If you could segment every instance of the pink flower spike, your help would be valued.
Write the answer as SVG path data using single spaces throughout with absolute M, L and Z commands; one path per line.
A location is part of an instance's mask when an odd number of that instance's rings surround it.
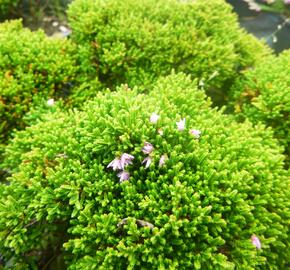
M 150 117 L 150 121 L 151 123 L 156 124 L 159 118 L 161 117 L 158 115 L 154 112 L 153 112 Z
M 185 128 L 185 123 L 186 121 L 184 117 L 183 119 L 178 122 L 176 122 L 177 128 L 179 131 L 183 131 Z
M 150 165 L 152 161 L 152 158 L 148 156 L 148 157 L 145 158 L 142 162 L 142 164 L 147 163 L 145 165 L 145 169 L 147 169 Z
M 120 159 L 120 163 L 121 169 L 122 169 L 126 168 L 124 167 L 130 164 L 132 164 L 132 161 L 134 158 L 135 157 L 129 154 L 126 153 L 122 154 L 122 155 Z
M 108 164 L 107 168 L 112 167 L 114 171 L 119 170 L 121 170 L 122 169 L 121 162 L 119 159 L 116 158 Z
M 195 129 L 191 129 L 189 133 L 195 137 L 196 139 L 200 138 L 201 132 L 200 130 Z
M 166 154 L 162 155 L 159 161 L 159 167 L 161 167 L 165 165 L 166 160 L 168 160 L 168 158 Z
M 261 249 L 262 245 L 261 247 L 261 243 L 258 237 L 254 235 L 252 235 L 251 240 L 252 244 L 258 249 Z
M 130 174 L 129 173 L 125 171 L 122 171 L 120 172 L 116 175 L 120 178 L 119 181 L 121 183 L 125 181 L 128 181 L 130 177 Z
M 145 141 L 144 146 L 142 149 L 143 153 L 146 154 L 150 154 L 154 149 L 154 147 L 152 146 L 153 145 L 147 142 L 146 143 Z

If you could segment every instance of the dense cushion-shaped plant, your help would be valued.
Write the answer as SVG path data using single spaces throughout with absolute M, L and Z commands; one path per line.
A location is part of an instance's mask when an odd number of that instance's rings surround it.
M 253 127 L 249 122 L 240 124 L 215 109 L 211 109 L 203 91 L 197 90 L 196 83 L 184 75 L 172 75 L 159 81 L 148 95 L 137 94 L 138 89 L 132 90 L 125 86 L 117 92 L 100 93 L 94 101 L 88 103 L 82 111 L 58 112 L 46 116 L 47 120 L 17 133 L 12 143 L 7 147 L 4 167 L 13 173 L 6 185 L 0 185 L 0 250 L 4 263 L 11 262 L 20 267 L 40 267 L 60 254 L 65 254 L 67 269 L 282 269 L 289 258 L 289 180 L 283 167 L 283 155 L 270 130 L 266 130 L 261 126 Z
M 80 45 L 80 54 L 85 56 L 86 62 L 85 67 L 91 72 L 97 72 L 101 81 L 109 86 L 126 82 L 129 86 L 142 85 L 149 86 L 158 76 L 169 74 L 172 69 L 194 75 L 200 79 L 201 83 L 218 88 L 233 78 L 241 68 L 253 65 L 262 55 L 269 53 L 269 49 L 265 47 L 257 40 L 240 29 L 236 16 L 231 11 L 231 7 L 221 0 L 207 1 L 200 0 L 194 1 L 164 0 L 130 0 L 126 1 L 120 0 L 95 1 L 75 0 L 70 6 L 68 11 L 70 24 L 72 28 L 72 39 Z
M 69 41 L 62 39 L 48 38 L 42 31 L 32 32 L 30 30 L 23 28 L 20 21 L 13 21 L 0 24 L 0 117 L 1 121 L 0 126 L 0 143 L 5 143 L 8 136 L 13 128 L 22 129 L 25 125 L 22 117 L 28 111 L 36 99 L 42 98 L 46 99 L 63 97 L 69 94 L 69 83 L 75 79 L 77 69 L 75 53 L 75 48 Z
M 235 111 L 241 119 L 247 118 L 248 119 L 255 123 L 261 122 L 273 128 L 275 136 L 279 139 L 280 143 L 285 147 L 286 153 L 289 156 L 290 138 L 289 130 L 290 124 L 290 75 L 290 50 L 288 50 L 276 57 L 272 56 L 265 59 L 253 69 L 247 71 L 236 82 L 231 91 L 231 104 L 235 107 Z

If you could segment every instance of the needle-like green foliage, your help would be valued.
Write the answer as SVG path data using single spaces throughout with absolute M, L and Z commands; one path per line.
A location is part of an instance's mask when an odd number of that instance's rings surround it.
M 22 129 L 25 125 L 23 117 L 33 105 L 41 100 L 45 102 L 51 98 L 60 98 L 69 95 L 70 84 L 75 78 L 77 70 L 75 48 L 72 43 L 64 39 L 54 39 L 46 37 L 43 31 L 31 32 L 30 30 L 23 28 L 20 21 L 13 21 L 0 24 L 0 123 L 0 142 L 5 144 L 13 128 Z
M 227 89 L 221 87 L 228 85 L 241 69 L 255 64 L 260 57 L 269 53 L 269 49 L 252 36 L 240 29 L 236 16 L 231 11 L 231 7 L 222 0 L 214 0 L 208 1 L 200 0 L 192 1 L 170 0 L 113 0 L 101 1 L 74 0 L 70 6 L 68 12 L 70 24 L 72 28 L 72 38 L 79 46 L 80 55 L 84 56 L 83 66 L 90 72 L 97 73 L 101 81 L 110 87 L 122 83 L 126 83 L 131 87 L 137 85 L 147 88 L 160 76 L 169 74 L 172 69 L 184 72 L 198 78 L 208 88 L 213 87 L 223 91 Z
M 247 71 L 239 78 L 237 80 L 231 91 L 231 103 L 235 108 L 238 118 L 243 119 L 247 118 L 248 119 L 255 123 L 261 122 L 268 126 L 273 128 L 275 136 L 285 148 L 285 152 L 289 159 L 290 139 L 289 129 L 290 125 L 290 50 L 288 50 L 276 57 L 272 56 L 262 60 L 255 68 Z
M 216 109 L 211 109 L 203 91 L 197 89 L 196 82 L 181 74 L 159 79 L 148 95 L 138 94 L 138 88 L 132 90 L 125 85 L 116 92 L 99 93 L 95 100 L 86 104 L 82 111 L 56 112 L 46 116 L 46 120 L 17 133 L 13 141 L 6 149 L 4 168 L 10 170 L 12 174 L 7 183 L 0 186 L 0 251 L 7 266 L 9 262 L 19 269 L 41 269 L 45 263 L 44 258 L 50 259 L 59 254 L 65 254 L 68 269 L 243 269 L 283 269 L 289 260 L 289 179 L 283 167 L 282 149 L 272 137 L 272 132 L 260 125 L 254 127 L 249 122 L 237 123 Z M 120 183 L 122 170 L 112 168 L 123 158 L 126 157 L 124 170 L 129 178 Z M 142 162 L 146 158 L 151 161 L 147 169 Z M 182 131 L 180 120 L 185 118 L 185 125 Z M 179 122 L 179 131 L 175 122 Z M 255 244 L 250 240 L 255 237 Z M 257 244 L 258 238 L 262 247 Z

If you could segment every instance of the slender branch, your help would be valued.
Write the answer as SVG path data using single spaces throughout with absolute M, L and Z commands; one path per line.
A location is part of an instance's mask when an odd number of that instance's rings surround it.
M 143 220 L 137 219 L 136 218 L 136 222 L 139 226 L 144 227 L 150 227 L 148 228 L 153 229 L 154 227 L 154 225 L 153 224 Z M 128 218 L 125 218 L 121 220 L 117 225 L 117 227 L 120 227 L 128 223 Z
M 24 228 L 27 228 L 33 225 L 38 222 L 36 219 L 33 219 L 30 223 L 24 226 Z

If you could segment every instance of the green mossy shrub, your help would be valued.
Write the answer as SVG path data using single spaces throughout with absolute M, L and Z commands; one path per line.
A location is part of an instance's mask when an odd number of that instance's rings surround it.
M 47 100 L 51 98 L 57 99 L 65 97 L 69 94 L 71 82 L 75 80 L 78 68 L 76 61 L 76 48 L 70 41 L 63 39 L 49 38 L 41 31 L 33 32 L 22 27 L 21 21 L 11 21 L 0 24 L 0 117 L 1 121 L 0 126 L 0 143 L 5 143 L 11 132 L 14 128 L 21 129 L 26 125 L 22 118 L 36 102 L 41 98 Z
M 290 132 L 289 134 L 290 121 L 290 50 L 288 50 L 276 57 L 272 56 L 264 59 L 253 69 L 246 71 L 237 81 L 231 90 L 231 104 L 234 107 L 239 119 L 248 119 L 255 123 L 261 122 L 268 126 L 273 128 L 276 137 L 285 148 L 286 153 L 289 158 L 290 150 Z
M 126 1 L 120 0 L 97 1 L 75 0 L 69 7 L 68 13 L 70 25 L 72 29 L 72 39 L 80 46 L 80 54 L 85 56 L 84 68 L 89 72 L 97 73 L 100 80 L 109 87 L 122 83 L 126 83 L 131 87 L 138 85 L 146 89 L 160 76 L 170 74 L 172 69 L 184 72 L 200 79 L 201 83 L 205 84 L 208 88 L 213 87 L 219 89 L 230 82 L 241 69 L 252 65 L 264 55 L 269 54 L 270 50 L 256 39 L 239 28 L 237 17 L 231 11 L 231 7 L 222 0 L 206 1 L 201 0 L 193 1 L 163 0 L 130 0 Z
M 48 116 L 46 120 L 17 133 L 11 144 L 6 149 L 6 158 L 2 167 L 11 170 L 12 174 L 7 183 L 0 186 L 0 250 L 4 263 L 10 262 L 22 269 L 41 269 L 52 258 L 65 254 L 67 269 L 249 269 L 283 269 L 289 260 L 289 179 L 283 165 L 282 149 L 272 137 L 272 132 L 260 125 L 253 127 L 250 122 L 237 123 L 217 109 L 212 109 L 203 91 L 197 90 L 196 82 L 181 74 L 174 74 L 159 80 L 148 95 L 138 94 L 139 90 L 123 86 L 116 92 L 100 92 L 95 100 L 87 103 L 82 111 L 61 112 Z M 107 166 L 114 160 L 125 153 L 135 156 L 133 160 L 127 155 L 125 171 L 131 175 L 127 181 L 119 182 L 118 172 Z M 255 234 L 260 240 L 262 247 L 256 248 L 250 240 Z M 184 117 L 186 125 L 183 130 L 181 121 Z M 159 119 L 151 117 L 153 112 L 159 115 Z M 123 173 L 121 177 L 126 178 L 129 174 Z M 116 159 L 115 165 L 120 166 Z

